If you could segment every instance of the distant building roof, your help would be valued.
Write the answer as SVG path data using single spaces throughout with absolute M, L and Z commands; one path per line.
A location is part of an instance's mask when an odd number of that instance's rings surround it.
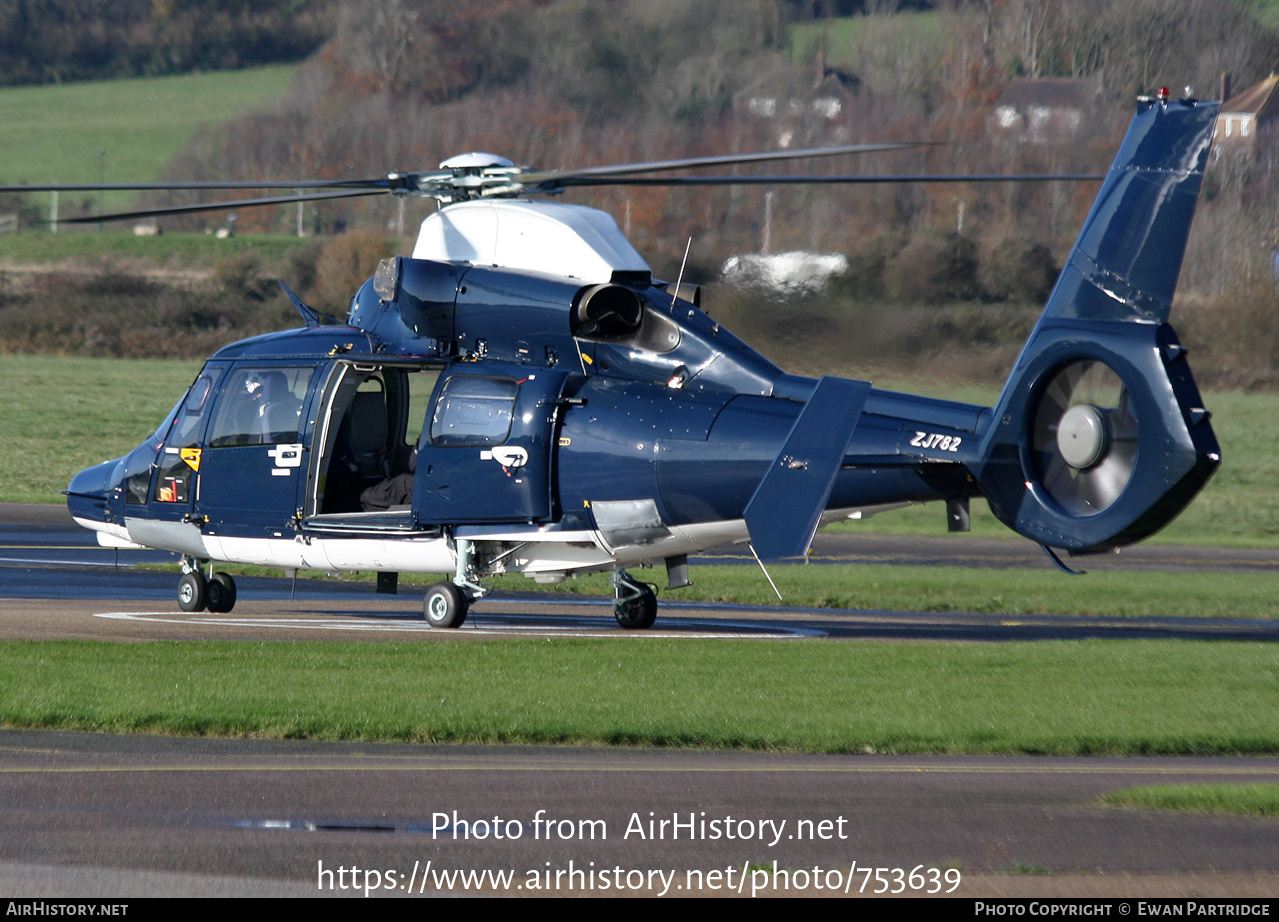
M 1224 102 L 1221 108 L 1221 113 L 1245 113 L 1254 115 L 1260 118 L 1268 118 L 1279 114 L 1279 95 L 1276 91 L 1279 87 L 1279 75 L 1272 75 L 1241 93 Z
M 1214 158 L 1219 158 L 1226 149 L 1232 149 L 1237 154 L 1248 154 L 1255 151 L 1264 136 L 1269 147 L 1279 121 L 1279 76 L 1273 74 L 1241 93 L 1231 97 L 1224 102 L 1218 115 L 1214 131 Z

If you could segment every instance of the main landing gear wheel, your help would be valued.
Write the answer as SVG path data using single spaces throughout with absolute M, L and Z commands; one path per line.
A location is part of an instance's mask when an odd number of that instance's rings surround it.
M 205 610 L 208 600 L 208 590 L 206 580 L 198 570 L 193 570 L 181 576 L 178 587 L 177 596 L 180 609 L 185 612 L 198 612 Z
M 613 574 L 615 597 L 613 609 L 616 620 L 622 628 L 634 630 L 650 628 L 656 620 L 658 604 L 655 591 L 650 585 L 637 581 L 624 571 L 618 571 Z
M 432 627 L 443 628 L 458 628 L 465 622 L 468 612 L 469 602 L 465 594 L 454 583 L 439 583 L 431 587 L 425 595 L 424 606 L 425 619 Z
M 226 613 L 232 611 L 236 602 L 237 594 L 235 582 L 230 575 L 222 572 L 216 572 L 207 582 L 207 607 L 210 612 L 217 613 Z

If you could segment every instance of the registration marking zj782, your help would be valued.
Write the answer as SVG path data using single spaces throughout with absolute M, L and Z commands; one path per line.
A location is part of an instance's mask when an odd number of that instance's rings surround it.
M 909 444 L 913 447 L 946 451 L 957 452 L 963 437 L 945 435 L 938 433 L 931 433 L 920 431 L 916 431 Z

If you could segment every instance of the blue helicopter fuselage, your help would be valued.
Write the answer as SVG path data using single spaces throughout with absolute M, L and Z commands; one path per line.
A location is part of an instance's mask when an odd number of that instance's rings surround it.
M 80 472 L 67 490 L 72 514 L 105 544 L 162 547 L 185 557 L 178 602 L 188 611 L 234 605 L 234 584 L 225 574 L 199 575 L 199 562 L 218 560 L 324 570 L 455 572 L 426 593 L 426 618 L 439 626 L 458 626 L 489 574 L 519 572 L 549 582 L 586 570 L 612 570 L 619 624 L 646 628 L 657 612 L 653 592 L 624 573 L 627 566 L 665 561 L 672 587 L 686 584 L 686 555 L 730 542 L 747 542 L 764 560 L 802 556 L 821 522 L 944 498 L 951 528 L 966 527 L 968 498 L 982 494 L 999 520 L 1046 547 L 1095 552 L 1138 542 L 1173 520 L 1217 468 L 1221 456 L 1206 411 L 1168 316 L 1211 140 L 1217 104 L 1160 97 L 1139 99 L 1136 116 L 1046 306 L 993 408 L 876 390 L 867 381 L 789 376 L 699 309 L 695 292 L 662 287 L 605 215 L 528 203 L 461 203 L 427 220 L 415 259 L 386 259 L 352 301 L 345 324 L 328 324 L 290 293 L 307 327 L 241 341 L 218 351 L 155 434 L 126 457 Z M 596 259 L 559 264 L 564 236 L 550 235 L 531 251 L 557 272 L 488 265 L 558 215 Z M 579 263 L 609 274 L 575 276 Z
M 68 492 L 75 518 L 121 541 L 164 547 L 192 556 L 341 569 L 334 542 L 351 552 L 350 567 L 439 570 L 440 553 L 395 553 L 371 561 L 362 542 L 418 538 L 419 551 L 447 536 L 576 546 L 568 555 L 512 557 L 508 568 L 552 573 L 666 559 L 749 536 L 746 510 L 820 383 L 784 373 L 698 309 L 641 279 L 590 287 L 540 275 L 399 258 L 354 298 L 347 326 L 317 326 L 258 337 L 223 348 L 207 363 L 190 392 L 153 438 L 126 457 L 79 474 Z M 793 516 L 791 543 L 808 541 L 819 519 L 870 513 L 887 506 L 972 495 L 978 488 L 962 465 L 974 456 L 984 408 L 872 390 L 865 386 L 860 417 L 842 421 L 830 446 L 806 445 L 805 470 L 821 468 L 818 502 L 787 496 L 758 508 L 775 525 Z M 407 471 L 415 448 L 411 501 L 371 513 L 358 503 L 362 489 Z M 283 423 L 266 432 L 262 403 L 285 404 Z M 804 426 L 812 440 L 832 427 L 831 419 L 811 414 Z

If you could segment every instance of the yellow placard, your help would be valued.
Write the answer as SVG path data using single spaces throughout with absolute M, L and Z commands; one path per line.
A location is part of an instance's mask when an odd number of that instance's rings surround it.
M 201 452 L 201 448 L 184 448 L 180 450 L 180 457 L 192 470 L 198 472 L 200 464 Z

